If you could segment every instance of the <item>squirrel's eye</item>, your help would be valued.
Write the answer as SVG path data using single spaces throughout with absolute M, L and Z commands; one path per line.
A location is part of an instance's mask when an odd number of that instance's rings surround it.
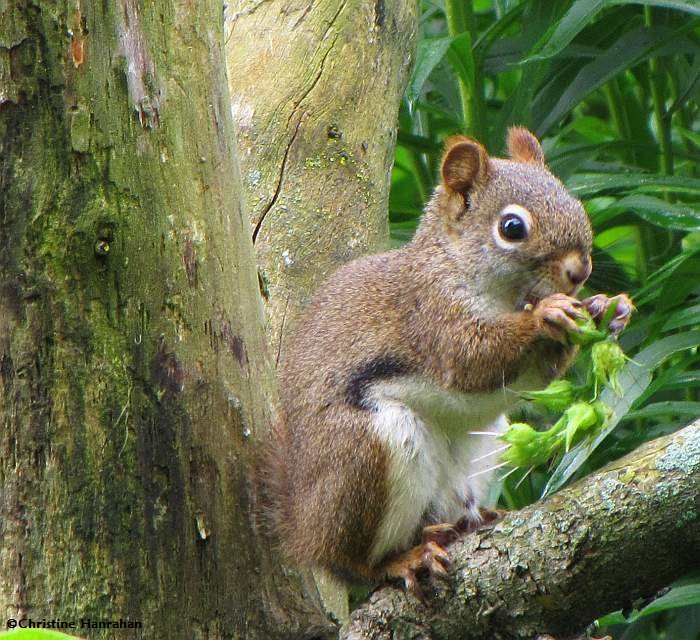
M 527 236 L 527 226 L 524 220 L 519 215 L 512 213 L 508 213 L 501 218 L 499 225 L 499 232 L 502 237 L 509 241 L 519 241 L 524 240 Z

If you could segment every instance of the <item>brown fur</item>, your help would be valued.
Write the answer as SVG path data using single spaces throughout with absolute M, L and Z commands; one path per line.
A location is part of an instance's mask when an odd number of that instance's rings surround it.
M 475 185 L 484 185 L 488 178 L 488 154 L 481 144 L 464 136 L 452 136 L 446 141 L 442 164 L 442 176 L 444 185 L 457 193 L 463 193 L 473 189 Z
M 545 164 L 544 154 L 538 141 L 533 134 L 523 127 L 513 127 L 509 129 L 507 140 L 507 146 L 510 157 L 514 160 L 521 162 L 531 162 L 543 165 Z
M 572 284 L 562 281 L 558 262 L 569 252 L 589 255 L 592 235 L 583 208 L 545 168 L 539 145 L 533 135 L 515 129 L 507 138 L 513 160 L 491 159 L 480 144 L 461 136 L 448 142 L 442 168 L 443 184 L 437 188 L 413 241 L 401 249 L 356 260 L 340 269 L 322 285 L 306 311 L 288 347 L 281 371 L 285 431 L 279 442 L 277 483 L 272 485 L 277 508 L 277 524 L 286 552 L 299 563 L 324 566 L 342 577 L 355 580 L 374 580 L 386 574 L 388 566 L 396 567 L 396 558 L 387 557 L 383 566 L 369 566 L 368 557 L 387 502 L 388 452 L 371 430 L 372 410 L 353 401 L 353 385 L 361 385 L 363 367 L 376 362 L 376 370 L 412 372 L 427 377 L 444 388 L 472 392 L 496 392 L 528 367 L 538 368 L 542 386 L 566 368 L 572 351 L 551 340 L 543 329 L 543 315 L 525 309 L 557 291 L 573 292 Z M 523 251 L 509 252 L 493 244 L 492 229 L 502 209 L 514 202 L 533 212 L 532 235 Z M 489 294 L 501 296 L 508 309 L 484 309 Z

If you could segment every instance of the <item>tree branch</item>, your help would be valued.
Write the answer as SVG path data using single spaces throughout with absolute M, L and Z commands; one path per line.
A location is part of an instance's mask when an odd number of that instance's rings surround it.
M 562 639 L 573 636 L 602 614 L 631 606 L 636 599 L 649 597 L 700 563 L 700 419 L 675 434 L 649 442 L 627 456 L 540 503 L 510 514 L 492 530 L 481 530 L 451 547 L 452 565 L 447 582 L 436 581 L 434 596 L 423 605 L 397 588 L 386 587 L 374 593 L 367 604 L 355 611 L 339 638 L 349 640 L 397 638 L 486 640 L 531 638 L 547 633 Z

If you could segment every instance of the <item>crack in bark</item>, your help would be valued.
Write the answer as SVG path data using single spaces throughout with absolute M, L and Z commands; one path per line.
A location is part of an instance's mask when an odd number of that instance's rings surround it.
M 117 34 L 121 53 L 127 61 L 125 73 L 129 97 L 137 114 L 142 127 L 156 128 L 160 122 L 160 112 L 164 98 L 164 92 L 158 80 L 155 64 L 151 55 L 146 37 L 142 27 L 138 7 L 134 0 L 121 0 L 122 20 L 117 26 Z
M 342 11 L 347 5 L 347 0 L 344 0 L 338 10 L 333 17 L 329 23 L 320 41 L 324 40 L 330 29 L 335 23 L 337 19 Z
M 300 117 L 296 125 L 295 130 L 285 150 L 282 161 L 279 176 L 273 197 L 261 213 L 260 217 L 254 229 L 252 239 L 254 245 L 256 241 L 263 222 L 266 216 L 278 200 L 284 179 L 285 170 L 290 150 L 297 136 L 301 125 L 302 117 Z M 326 62 L 337 41 L 338 37 L 337 34 L 325 52 L 320 62 L 319 69 L 315 77 L 306 90 L 295 103 L 287 120 L 288 126 L 297 112 L 300 106 L 318 84 L 323 74 Z M 329 23 L 321 39 L 324 39 L 344 8 L 347 6 L 347 0 L 342 4 Z
M 311 1 L 302 14 L 296 21 L 292 27 L 292 30 L 296 29 L 302 21 L 306 18 L 310 11 L 313 6 L 314 0 L 311 0 Z
M 321 59 L 318 72 L 307 89 L 295 103 L 287 120 L 288 126 L 299 107 L 317 85 L 323 73 L 325 64 L 328 57 L 337 42 L 338 36 L 336 35 Z M 320 40 L 322 43 L 326 37 L 332 26 L 334 25 L 340 14 L 347 4 L 347 0 L 341 4 L 341 5 L 328 24 Z
M 253 232 L 252 240 L 254 245 L 256 241 L 263 222 L 266 216 L 276 202 L 280 194 L 284 178 L 289 153 L 297 137 L 301 123 L 301 118 L 296 126 L 289 143 L 286 147 L 281 164 L 280 172 L 275 191 L 271 200 L 262 212 Z
M 249 7 L 238 12 L 229 18 L 228 21 L 232 24 L 239 18 L 245 16 L 250 15 L 256 11 L 260 6 L 271 0 L 259 0 Z
M 331 51 L 334 47 L 337 41 L 337 35 L 333 40 L 333 41 L 324 54 L 321 60 L 318 73 L 317 74 L 307 89 L 295 103 L 291 112 L 287 120 L 287 124 L 289 124 L 299 107 L 317 85 L 323 73 L 325 63 Z

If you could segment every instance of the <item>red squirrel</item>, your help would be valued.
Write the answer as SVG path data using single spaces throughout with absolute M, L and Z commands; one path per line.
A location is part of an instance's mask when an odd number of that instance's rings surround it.
M 507 133 L 509 159 L 491 158 L 482 144 L 460 135 L 447 140 L 441 167 L 441 178 L 412 241 L 399 249 L 358 259 L 340 268 L 318 289 L 291 338 L 281 368 L 283 425 L 277 446 L 274 497 L 276 526 L 284 549 L 298 564 L 323 567 L 348 582 L 374 582 L 387 578 L 401 578 L 408 588 L 419 594 L 416 572 L 444 575 L 449 559 L 445 547 L 455 532 L 472 530 L 484 522 L 486 511 L 480 509 L 492 479 L 494 441 L 468 433 L 477 430 L 502 431 L 508 426 L 505 416 L 518 402 L 517 391 L 540 389 L 565 371 L 575 352 L 566 340 L 584 304 L 599 319 L 612 300 L 600 295 L 582 302 L 574 297 L 591 272 L 592 230 L 583 207 L 548 170 L 540 144 L 531 132 L 517 126 Z M 618 331 L 626 324 L 632 305 L 624 295 L 617 297 L 614 324 Z

